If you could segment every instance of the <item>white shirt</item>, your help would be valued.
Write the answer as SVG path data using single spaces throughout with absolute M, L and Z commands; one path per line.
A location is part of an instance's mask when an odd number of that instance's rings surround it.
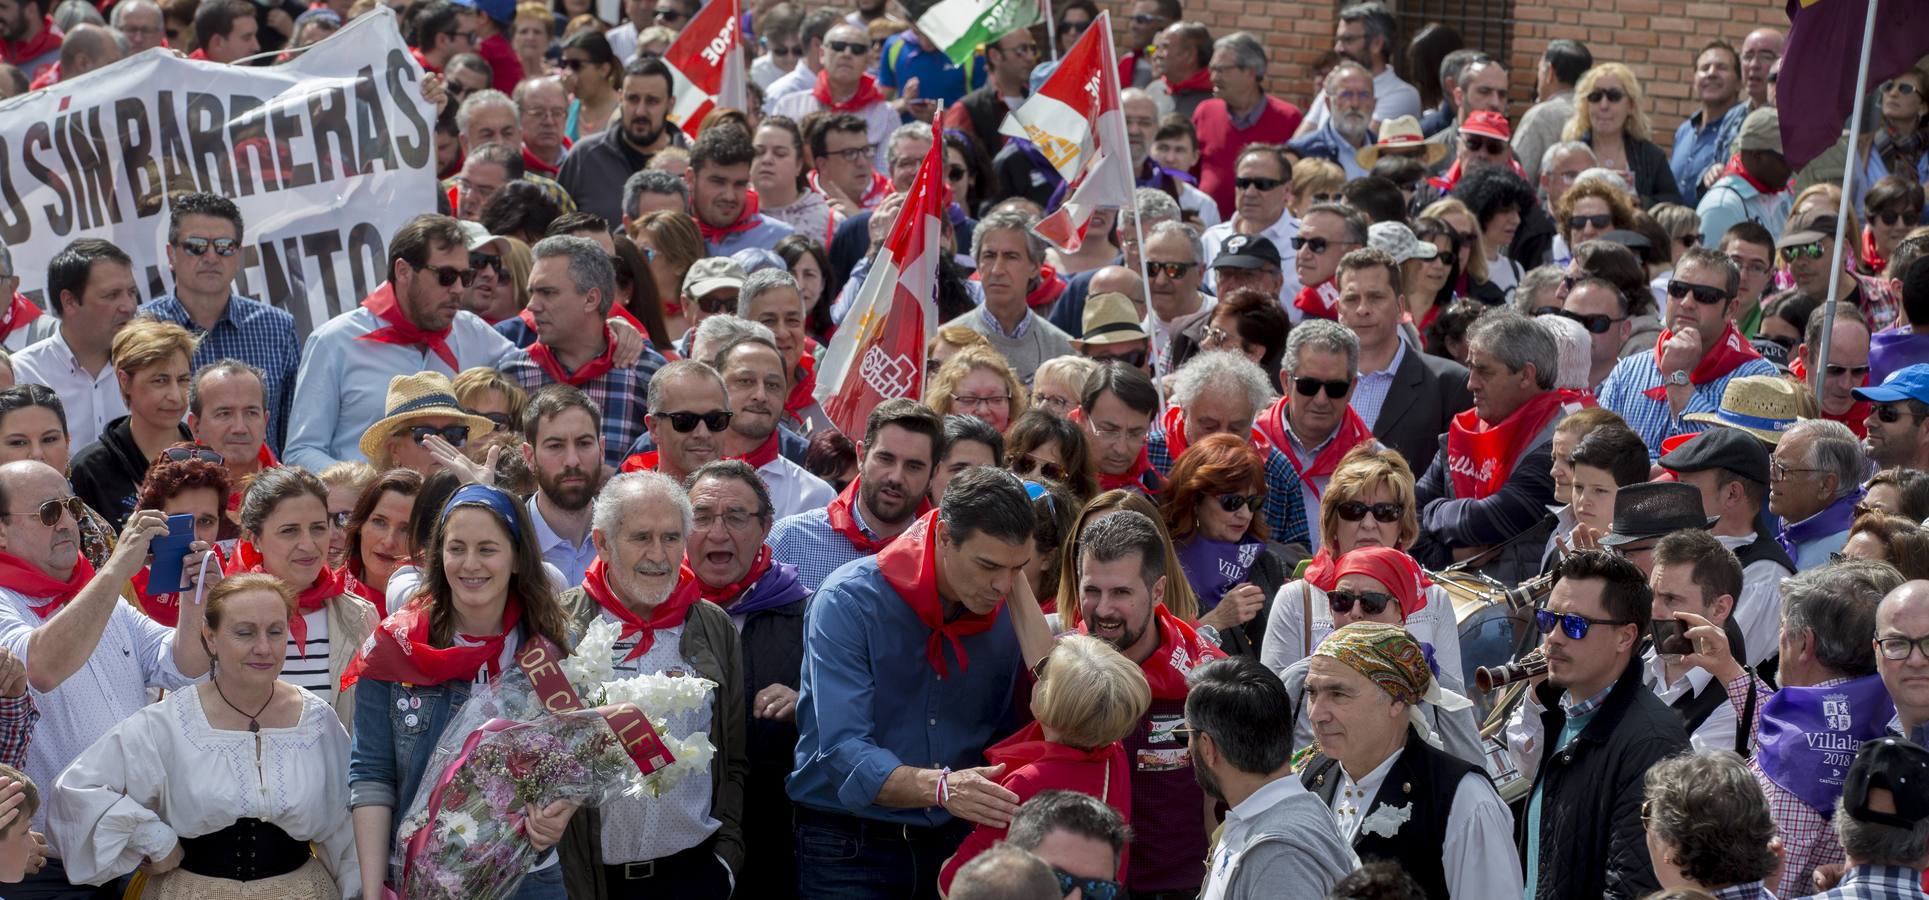
M 1279 295 L 1279 302 L 1293 324 L 1297 324 L 1304 313 L 1292 304 L 1301 287 L 1295 268 L 1296 253 L 1291 240 L 1298 235 L 1302 223 L 1288 210 L 1283 210 L 1279 219 L 1258 234 L 1273 244 L 1280 257 L 1280 268 L 1283 280 Z M 1242 219 L 1236 211 L 1231 219 L 1207 228 L 1201 238 L 1204 247 L 1206 272 L 1203 284 L 1216 292 L 1216 275 L 1210 267 L 1223 242 L 1238 231 Z
M 1201 301 L 1198 309 L 1168 322 L 1161 319 L 1156 311 L 1148 304 L 1142 327 L 1150 338 L 1155 379 L 1162 378 L 1173 371 L 1170 361 L 1170 349 L 1173 338 L 1196 321 L 1209 316 L 1217 303 L 1217 299 L 1209 294 L 1197 293 Z
M 1702 690 L 1714 678 L 1707 670 L 1692 666 L 1681 678 L 1665 683 L 1666 676 L 1663 662 L 1651 647 L 1644 654 L 1643 681 L 1664 702 L 1672 705 L 1685 697 Z M 1732 705 L 1724 700 L 1715 707 L 1713 712 L 1689 735 L 1695 751 L 1734 750 L 1737 716 Z M 1718 683 L 1715 690 L 1724 690 Z
M 17 383 L 43 385 L 53 390 L 62 402 L 69 432 L 69 447 L 75 452 L 97 441 L 108 423 L 128 413 L 113 365 L 105 362 L 98 374 L 89 374 L 82 368 L 64 337 L 57 332 L 21 350 L 12 359 Z
M 774 114 L 776 101 L 790 94 L 811 89 L 814 85 L 817 72 L 812 70 L 800 60 L 793 69 L 766 86 L 764 110 L 766 114 Z
M 617 60 L 624 65 L 635 56 L 638 33 L 638 29 L 635 21 L 627 21 L 603 33 Z
M 657 859 L 694 847 L 710 837 L 721 825 L 712 813 L 711 777 L 692 774 L 655 801 L 620 797 L 603 806 L 602 851 L 605 865 Z M 680 643 L 684 625 L 657 630 L 650 649 L 636 659 L 624 660 L 636 645 L 633 639 L 619 639 L 612 647 L 618 679 L 646 673 L 682 673 L 695 676 L 696 671 L 680 654 Z M 698 709 L 669 716 L 666 724 L 668 733 L 682 735 L 709 733 L 716 700 L 713 692 Z M 598 609 L 599 619 L 622 624 L 606 611 Z
M 757 470 L 764 482 L 774 509 L 772 522 L 811 509 L 827 507 L 837 494 L 827 482 L 780 454 Z
M 1524 894 L 1523 876 L 1513 838 L 1514 817 L 1486 777 L 1478 771 L 1465 774 L 1456 789 L 1445 828 L 1446 839 L 1441 849 L 1443 869 L 1451 898 L 1512 898 Z M 1344 766 L 1334 767 L 1341 777 L 1334 794 L 1333 808 L 1340 835 L 1350 843 L 1358 839 L 1362 823 L 1380 807 L 1366 808 L 1373 803 L 1402 748 L 1356 782 L 1346 774 Z
M 1731 614 L 1742 634 L 1748 664 L 1755 665 L 1779 652 L 1782 604 L 1779 589 L 1780 581 L 1793 573 L 1773 560 L 1763 559 L 1750 563 L 1743 568 L 1743 588 Z M 1724 547 L 1736 552 L 1759 538 L 1753 534 L 1744 536 L 1716 536 Z
M 49 838 L 63 846 L 68 877 L 76 884 L 102 881 L 130 873 L 146 858 L 160 859 L 173 850 L 181 838 L 206 836 L 248 816 L 270 822 L 298 841 L 317 844 L 317 855 L 345 898 L 360 895 L 360 875 L 348 802 L 347 774 L 350 740 L 334 711 L 323 699 L 305 691 L 299 723 L 289 728 L 262 728 L 258 736 L 242 730 L 219 730 L 210 726 L 197 689 L 175 691 L 159 702 L 135 712 L 77 757 L 55 783 L 41 782 L 51 824 Z
M 1196 215 L 1201 227 L 1210 228 L 1218 225 L 1223 221 L 1216 201 L 1208 194 L 1194 185 L 1178 180 L 1179 195 L 1177 201 L 1182 211 Z M 1281 252 L 1291 252 L 1289 247 Z
M 754 81 L 762 88 L 767 89 L 770 85 L 792 70 L 780 68 L 771 55 L 767 53 L 753 59 L 751 67 L 751 75 Z M 792 69 L 797 65 L 793 60 Z
M 879 171 L 888 172 L 888 147 L 890 134 L 903 122 L 899 114 L 887 101 L 878 100 L 856 111 L 855 115 L 867 122 L 867 139 L 875 145 L 875 166 Z M 825 108 L 810 88 L 814 87 L 816 73 L 811 73 L 811 81 L 806 89 L 791 92 L 770 104 L 772 113 L 786 116 L 799 123 L 809 114 Z
M 173 632 L 120 599 L 109 617 L 93 651 L 84 664 L 52 691 L 29 690 L 40 715 L 28 752 L 23 772 L 46 792 L 63 768 L 113 727 L 148 704 L 150 687 L 176 690 L 194 682 L 179 671 L 173 658 Z M 0 588 L 0 643 L 25 665 L 29 664 L 29 641 L 33 631 L 45 623 L 32 610 L 29 598 L 10 589 Z M 34 830 L 45 831 L 47 808 L 44 803 L 33 818 Z M 57 842 L 52 855 L 61 855 Z
M 538 495 L 532 495 L 526 502 L 528 520 L 533 524 L 536 541 L 545 561 L 559 572 L 566 590 L 581 585 L 587 569 L 597 557 L 597 552 L 590 534 L 586 533 L 581 544 L 575 544 L 555 532 L 541 512 L 537 502 Z

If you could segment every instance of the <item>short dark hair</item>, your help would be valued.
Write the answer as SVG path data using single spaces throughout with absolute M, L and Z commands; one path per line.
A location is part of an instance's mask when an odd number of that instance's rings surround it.
M 1389 179 L 1375 175 L 1366 175 L 1347 182 L 1342 186 L 1341 193 L 1345 203 L 1375 223 L 1382 222 L 1405 222 L 1407 206 L 1405 197 L 1398 185 Z
M 65 294 L 71 293 L 77 302 L 83 296 L 95 264 L 102 261 L 114 262 L 132 268 L 132 260 L 126 252 L 111 242 L 96 238 L 78 238 L 59 251 L 49 263 L 47 281 L 48 309 L 59 317 L 67 313 L 59 299 Z
M 1385 4 L 1371 0 L 1342 8 L 1337 15 L 1342 23 L 1359 22 L 1363 24 L 1367 41 L 1367 51 L 1371 52 L 1372 41 L 1376 38 L 1383 40 L 1380 54 L 1383 59 L 1392 60 L 1395 55 L 1397 24 L 1395 17 Z
M 755 150 L 750 135 L 734 123 L 725 122 L 704 130 L 691 147 L 689 166 L 696 171 L 701 171 L 711 166 L 724 166 L 749 165 L 755 160 Z
M 1573 465 L 1583 465 L 1607 471 L 1618 488 L 1646 481 L 1650 473 L 1646 445 L 1638 434 L 1623 424 L 1609 423 L 1594 429 L 1579 441 L 1569 457 Z
M 843 20 L 844 13 L 833 9 L 816 9 L 804 15 L 799 32 L 801 40 L 807 45 L 812 41 L 822 41 L 831 29 Z
M 1906 316 L 1913 327 L 1929 327 L 1929 254 L 1912 260 L 1900 275 L 1901 285 L 1901 298 Z M 1925 323 L 1921 326 L 1915 326 L 1915 323 Z
M 204 192 L 189 192 L 177 195 L 171 199 L 167 236 L 169 245 L 179 243 L 183 218 L 190 215 L 198 215 L 224 219 L 233 224 L 237 241 L 245 233 L 242 215 L 233 201 L 221 195 Z
M 306 470 L 296 466 L 281 466 L 262 470 L 249 481 L 244 491 L 236 517 L 244 535 L 258 538 L 266 519 L 284 501 L 303 495 L 316 497 L 326 506 L 328 489 L 320 479 Z
M 1593 57 L 1584 43 L 1569 39 L 1557 39 L 1549 42 L 1542 57 L 1548 64 L 1559 82 L 1566 85 L 1576 84 L 1584 73 L 1594 65 Z
M 1301 217 L 1302 221 L 1313 213 L 1324 213 L 1341 218 L 1345 227 L 1347 239 L 1363 247 L 1368 245 L 1368 223 L 1359 211 L 1345 204 L 1328 202 L 1315 204 L 1307 209 Z
M 941 457 L 944 438 L 943 420 L 934 410 L 908 398 L 894 398 L 879 403 L 868 416 L 860 455 L 867 454 L 875 447 L 877 435 L 886 427 L 895 427 L 928 437 L 932 448 L 931 464 L 935 465 Z
M 32 407 L 46 408 L 55 416 L 63 435 L 68 434 L 68 426 L 63 403 L 53 390 L 43 385 L 35 384 L 18 384 L 0 392 L 0 419 L 17 410 Z
M 957 444 L 972 442 L 983 444 L 991 450 L 993 465 L 1002 466 L 1004 458 L 1004 437 L 987 422 L 974 416 L 951 413 L 943 418 L 943 443 L 939 455 L 940 461 L 948 456 Z
M 1645 623 L 1651 617 L 1652 595 L 1645 577 L 1634 563 L 1621 555 L 1601 550 L 1577 550 L 1569 553 L 1557 567 L 1556 584 L 1565 579 L 1598 579 L 1604 581 L 1602 604 L 1610 619 L 1625 624 Z
M 518 179 L 508 182 L 485 203 L 480 213 L 479 221 L 490 234 L 515 236 L 544 234 L 560 213 L 559 205 L 548 196 L 543 187 L 532 182 Z
M 600 435 L 603 419 L 601 410 L 581 388 L 565 384 L 551 384 L 542 387 L 533 392 L 524 406 L 519 426 L 525 441 L 533 445 L 538 441 L 540 428 L 542 422 L 568 410 L 579 409 L 590 415 L 594 431 Z
M 1143 513 L 1130 509 L 1121 510 L 1087 523 L 1078 536 L 1079 557 L 1078 564 L 1082 570 L 1087 558 L 1095 562 L 1107 563 L 1121 560 L 1134 553 L 1140 555 L 1140 577 L 1150 593 L 1160 578 L 1169 574 L 1166 569 L 1166 541 L 1158 523 Z
M 215 36 L 226 38 L 231 33 L 237 20 L 255 18 L 254 6 L 244 0 L 205 0 L 196 8 L 192 22 L 198 47 L 206 48 Z
M 1710 50 L 1721 50 L 1730 56 L 1730 61 L 1738 78 L 1740 76 L 1742 66 L 1740 54 L 1734 46 L 1726 41 L 1719 38 L 1714 38 L 1703 44 L 1696 54 L 1697 67 L 1699 56 Z
M 1239 340 L 1262 347 L 1259 365 L 1270 377 L 1279 373 L 1291 325 L 1275 297 L 1250 288 L 1234 291 L 1221 298 L 1213 314 L 1231 317 Z
M 1465 203 L 1483 229 L 1497 216 L 1510 208 L 1525 217 L 1536 203 L 1534 188 L 1521 176 L 1506 168 L 1481 167 L 1465 173 L 1450 194 Z
M 564 213 L 551 221 L 544 234 L 545 237 L 577 235 L 584 232 L 600 233 L 606 235 L 612 234 L 609 221 L 598 214 L 582 210 Z
M 1326 896 L 1327 900 L 1426 900 L 1427 895 L 1422 887 L 1397 863 L 1386 860 L 1367 863 L 1339 880 Z
M 1002 469 L 981 466 L 968 468 L 949 481 L 939 506 L 939 519 L 949 530 L 949 540 L 954 544 L 962 544 L 975 534 L 982 533 L 1006 542 L 1019 543 L 1029 541 L 1035 527 L 1034 514 L 1023 484 L 1015 475 Z
M 1191 673 L 1185 705 L 1185 718 L 1194 730 L 1207 734 L 1231 766 L 1242 773 L 1262 775 L 1274 773 L 1287 763 L 1292 751 L 1294 720 L 1292 700 L 1282 681 L 1254 657 L 1240 656 L 1208 662 Z
M 497 164 L 504 169 L 507 177 L 511 182 L 522 179 L 526 173 L 526 164 L 518 147 L 505 143 L 493 142 L 470 149 L 465 155 L 464 164 L 472 162 Z
M 774 505 L 763 479 L 749 464 L 740 459 L 720 459 L 701 465 L 684 479 L 686 492 L 706 478 L 738 481 L 748 486 L 752 491 L 757 503 L 756 516 L 768 525 L 774 514 Z
M 1174 113 L 1161 119 L 1154 137 L 1154 141 L 1169 140 L 1182 137 L 1192 144 L 1196 150 L 1199 144 L 1196 127 L 1190 120 L 1179 114 Z
M 1679 273 L 1682 268 L 1690 264 L 1705 266 L 1713 269 L 1723 277 L 1725 289 L 1732 298 L 1740 289 L 1740 270 L 1726 254 L 1715 248 L 1696 246 L 1686 249 L 1676 262 L 1675 272 Z
M 1335 281 L 1337 285 L 1340 275 L 1352 272 L 1378 268 L 1388 272 L 1389 286 L 1397 296 L 1403 291 L 1402 274 L 1400 266 L 1391 255 L 1380 249 L 1369 247 L 1348 251 L 1341 259 L 1336 270 Z
M 666 86 L 666 93 L 673 92 L 674 79 L 666 63 L 660 58 L 639 58 L 632 58 L 623 68 L 622 73 L 623 80 L 632 77 L 658 77 L 664 79 Z
M 1116 810 L 1096 797 L 1077 791 L 1054 789 L 1040 792 L 1019 806 L 1010 821 L 1005 840 L 1023 849 L 1035 850 L 1052 831 L 1061 831 L 1107 844 L 1116 856 L 1122 853 L 1130 838 L 1130 829 Z
M 1692 565 L 1691 578 L 1702 593 L 1701 601 L 1706 604 L 1723 595 L 1739 600 L 1745 582 L 1741 565 L 1735 554 L 1727 548 L 1708 530 L 1690 528 L 1674 532 L 1663 537 L 1653 550 L 1653 560 L 1658 565 Z
M 1726 248 L 1731 242 L 1742 242 L 1765 248 L 1770 251 L 1771 257 L 1775 248 L 1775 238 L 1761 223 L 1751 220 L 1743 220 L 1730 227 L 1722 236 L 1718 249 Z
M 1161 405 L 1157 388 L 1142 370 L 1116 360 L 1103 361 L 1086 379 L 1081 394 L 1081 408 L 1089 416 L 1102 394 L 1113 394 L 1131 410 L 1150 416 L 1156 416 Z
M 1604 239 L 1596 239 L 1582 242 L 1574 247 L 1574 261 L 1584 273 L 1606 279 L 1617 287 L 1627 304 L 1624 309 L 1634 314 L 1644 314 L 1655 309 L 1654 293 L 1649 283 L 1651 279 L 1638 256 L 1626 246 Z
M 397 261 L 405 261 L 417 269 L 426 266 L 430 253 L 454 247 L 466 247 L 466 235 L 458 221 L 451 217 L 438 214 L 421 214 L 410 220 L 390 239 L 387 257 L 387 276 L 392 283 L 396 280 L 394 266 Z
M 828 155 L 828 135 L 833 132 L 858 134 L 868 136 L 869 132 L 868 126 L 863 119 L 851 113 L 832 113 L 807 117 L 803 124 L 804 132 L 814 158 Z

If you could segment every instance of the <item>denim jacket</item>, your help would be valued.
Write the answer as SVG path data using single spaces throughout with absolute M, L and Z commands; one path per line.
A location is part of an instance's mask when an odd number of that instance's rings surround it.
M 472 691 L 471 683 L 455 681 L 433 686 L 418 686 L 364 677 L 356 686 L 354 729 L 349 768 L 350 807 L 386 806 L 392 809 L 389 843 L 392 847 L 399 822 L 422 781 L 428 762 L 443 731 Z

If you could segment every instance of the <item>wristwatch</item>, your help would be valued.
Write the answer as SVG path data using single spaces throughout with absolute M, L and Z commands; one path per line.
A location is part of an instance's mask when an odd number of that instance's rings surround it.
M 1668 373 L 1665 379 L 1665 384 L 1669 386 L 1687 386 L 1691 384 L 1690 372 L 1684 370 L 1676 370 Z

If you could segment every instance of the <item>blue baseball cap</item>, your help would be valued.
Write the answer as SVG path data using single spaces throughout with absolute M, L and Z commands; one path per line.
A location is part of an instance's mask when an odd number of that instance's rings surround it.
M 494 21 L 501 24 L 509 24 L 513 22 L 516 10 L 517 0 L 453 0 L 457 5 L 474 9 L 482 13 Z
M 1906 399 L 1929 404 L 1929 364 L 1918 363 L 1893 371 L 1879 386 L 1854 388 L 1851 393 L 1855 398 L 1877 402 L 1893 402 Z

